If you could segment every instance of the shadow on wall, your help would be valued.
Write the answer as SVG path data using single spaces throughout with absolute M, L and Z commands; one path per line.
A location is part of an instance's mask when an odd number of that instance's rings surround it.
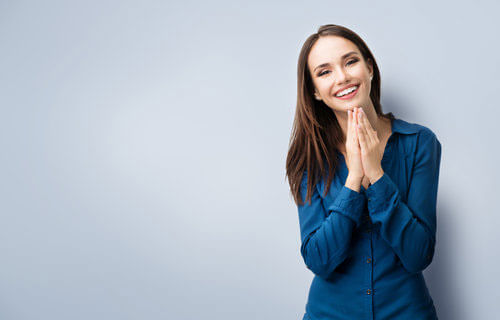
M 467 313 L 465 309 L 466 301 L 460 301 L 461 296 L 457 294 L 457 284 L 460 280 L 457 278 L 456 271 L 453 264 L 452 254 L 456 251 L 453 247 L 457 244 L 452 240 L 454 236 L 453 227 L 455 224 L 451 210 L 449 210 L 445 198 L 439 196 L 439 190 L 438 193 L 437 224 L 437 233 L 436 250 L 434 258 L 428 270 L 424 270 L 426 282 L 427 283 L 437 311 L 439 319 L 445 319 L 466 320 Z

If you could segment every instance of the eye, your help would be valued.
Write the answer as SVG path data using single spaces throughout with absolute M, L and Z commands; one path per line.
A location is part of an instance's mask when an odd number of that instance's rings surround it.
M 348 65 L 352 64 L 358 61 L 358 59 L 352 59 L 354 60 L 350 60 L 347 64 Z
M 349 65 L 353 64 L 359 61 L 358 60 L 358 59 L 355 58 L 351 60 L 346 64 Z M 327 71 L 324 71 L 318 74 L 319 77 L 323 76 L 323 75 L 328 73 L 330 71 L 325 70 Z

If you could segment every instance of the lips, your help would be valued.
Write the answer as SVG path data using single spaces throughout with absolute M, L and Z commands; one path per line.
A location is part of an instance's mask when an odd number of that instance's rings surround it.
M 352 98 L 356 95 L 359 90 L 359 85 L 358 88 L 352 92 L 346 95 L 340 97 L 334 96 L 337 98 L 343 100 L 347 100 Z
M 344 90 L 354 86 L 358 86 L 358 90 L 359 88 L 359 84 L 353 84 L 346 86 L 340 89 L 336 92 L 334 94 L 336 97 L 338 93 Z

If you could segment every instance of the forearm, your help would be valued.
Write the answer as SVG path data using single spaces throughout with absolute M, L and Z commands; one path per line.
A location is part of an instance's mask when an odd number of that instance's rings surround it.
M 353 230 L 359 226 L 361 222 L 362 211 L 366 203 L 366 197 L 362 194 L 344 185 L 341 189 L 337 190 L 335 198 L 332 202 L 327 202 L 325 207 L 323 207 L 323 202 L 317 190 L 313 194 L 311 204 L 300 205 L 298 208 L 301 225 L 301 232 L 302 238 L 301 253 L 308 268 L 316 274 L 322 277 L 327 278 L 346 257 L 348 253 Z
M 435 200 L 427 197 L 426 205 L 419 208 L 418 214 L 426 219 L 422 220 L 414 213 L 402 199 L 396 185 L 386 173 L 371 186 L 367 189 L 368 203 L 368 208 L 371 220 L 375 223 L 380 223 L 380 235 L 394 250 L 399 257 L 404 267 L 410 272 L 419 272 L 426 268 L 432 260 L 435 246 Z M 428 186 L 432 189 L 432 185 Z

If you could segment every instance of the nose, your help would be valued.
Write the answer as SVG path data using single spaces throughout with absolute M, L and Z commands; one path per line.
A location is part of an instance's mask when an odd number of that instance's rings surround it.
M 344 69 L 340 68 L 337 74 L 336 79 L 337 84 L 341 84 L 345 83 L 348 79 L 349 77 L 347 73 L 346 73 Z

